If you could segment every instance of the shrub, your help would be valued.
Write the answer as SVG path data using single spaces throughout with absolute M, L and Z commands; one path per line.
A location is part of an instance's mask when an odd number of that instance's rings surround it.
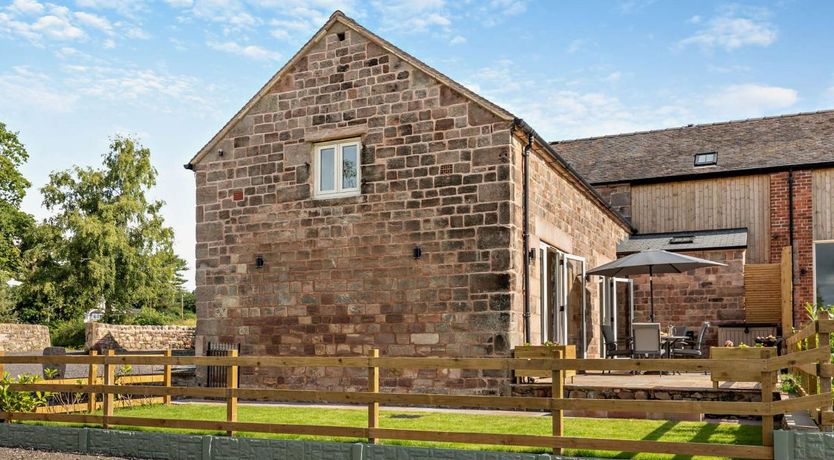
M 161 311 L 148 307 L 144 307 L 126 323 L 143 326 L 158 325 L 164 325 L 172 323 L 177 319 Z
M 51 341 L 53 346 L 60 346 L 68 348 L 79 349 L 84 347 L 85 343 L 85 327 L 83 319 L 79 318 L 57 323 L 50 328 Z
M 39 380 L 38 376 L 27 374 L 20 375 L 15 379 L 11 378 L 9 373 L 4 373 L 0 382 L 0 411 L 5 412 L 34 412 L 38 407 L 45 406 L 50 395 L 47 393 L 38 391 L 34 392 L 18 391 L 13 391 L 8 388 L 12 383 L 29 384 L 35 383 Z

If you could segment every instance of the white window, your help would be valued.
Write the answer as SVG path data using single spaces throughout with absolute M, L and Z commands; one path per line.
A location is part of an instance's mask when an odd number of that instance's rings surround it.
M 360 156 L 361 144 L 359 139 L 350 139 L 316 144 L 314 150 L 314 166 L 315 198 L 334 198 L 360 195 L 361 177 Z
M 814 265 L 815 303 L 822 306 L 834 305 L 834 241 L 826 241 L 822 242 L 815 242 L 814 247 Z

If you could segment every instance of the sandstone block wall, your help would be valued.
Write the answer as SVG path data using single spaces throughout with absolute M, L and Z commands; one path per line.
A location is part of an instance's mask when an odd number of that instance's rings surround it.
M 6 324 L 0 324 L 0 351 L 7 352 L 40 352 L 45 348 L 51 346 L 49 331 L 47 327 L 42 325 L 22 324 L 17 324 L 10 323 Z
M 307 54 L 217 146 L 225 155 L 210 154 L 195 166 L 197 189 L 197 254 L 198 355 L 208 341 L 241 343 L 243 355 L 358 355 L 378 346 L 383 356 L 491 356 L 508 354 L 514 293 L 510 280 L 518 268 L 512 265 L 512 181 L 510 177 L 510 122 L 503 120 L 337 22 L 313 51 Z M 361 196 L 321 200 L 313 199 L 313 145 L 321 140 L 361 137 Z M 494 392 L 505 376 L 480 372 L 408 370 L 382 373 L 382 386 L 402 389 L 451 391 Z M 286 371 L 243 369 L 242 383 L 302 387 L 363 388 L 366 371 L 343 372 L 331 369 Z M 413 258 L 414 247 L 421 247 L 422 258 Z M 265 263 L 259 269 L 255 262 L 259 255 Z
M 538 252 L 530 267 L 531 311 L 531 344 L 542 343 L 541 319 L 541 260 L 538 249 L 542 242 L 554 247 L 563 252 L 585 258 L 587 270 L 615 259 L 617 243 L 626 237 L 628 232 L 625 226 L 603 209 L 586 190 L 546 153 L 535 150 L 530 156 L 530 246 Z M 586 308 L 586 344 L 580 344 L 582 319 L 578 301 L 574 298 L 575 306 L 571 310 L 568 329 L 571 344 L 577 345 L 577 351 L 586 350 L 586 357 L 597 357 L 599 353 L 599 291 L 595 278 L 585 282 Z M 513 241 L 522 242 L 523 195 L 522 190 L 523 182 L 521 156 L 524 144 L 517 139 L 514 145 L 515 168 L 513 177 L 516 183 L 514 201 L 516 231 Z M 522 343 L 523 321 L 518 321 L 514 326 L 518 339 L 514 343 Z M 515 250 L 516 263 L 520 271 L 523 262 L 522 251 Z M 519 295 L 515 309 L 521 316 L 523 309 L 522 300 Z M 519 275 L 515 288 L 522 293 L 522 279 Z M 579 284 L 581 276 L 571 281 Z
M 85 325 L 86 342 L 85 349 L 105 350 L 110 349 L 132 351 L 140 351 L 163 350 L 169 348 L 175 350 L 190 349 L 194 348 L 195 328 L 186 326 L 150 326 L 116 325 L 94 322 L 90 322 Z
M 677 326 L 688 326 L 690 330 L 697 332 L 704 321 L 709 321 L 712 326 L 707 337 L 708 345 L 716 345 L 717 335 L 717 326 L 724 322 L 741 322 L 745 321 L 744 302 L 744 273 L 745 249 L 725 249 L 687 252 L 684 254 L 728 264 L 727 266 L 707 267 L 680 274 L 662 274 L 654 276 L 654 300 L 655 322 L 660 322 L 662 328 L 666 328 L 670 323 Z M 635 322 L 648 322 L 650 314 L 650 295 L 648 274 L 630 277 L 634 282 Z

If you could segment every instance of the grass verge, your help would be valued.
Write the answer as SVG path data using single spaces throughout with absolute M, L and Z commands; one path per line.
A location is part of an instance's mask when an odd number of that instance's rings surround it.
M 568 436 L 633 440 L 653 440 L 671 442 L 692 442 L 761 445 L 761 427 L 755 425 L 622 419 L 565 418 L 564 435 Z M 447 412 L 382 410 L 380 421 L 381 427 L 401 429 L 541 435 L 549 435 L 551 428 L 550 416 L 500 415 L 485 415 L 460 412 Z M 247 422 L 365 427 L 368 413 L 362 409 L 331 409 L 243 404 L 239 408 L 239 421 Z M 225 420 L 225 406 L 218 404 L 183 404 L 146 406 L 116 410 L 116 414 L 124 416 L 174 419 Z M 547 449 L 506 446 L 490 446 L 470 444 L 385 440 L 383 444 L 538 453 L 547 453 Z M 668 459 L 713 459 L 717 457 L 696 457 L 662 454 L 613 452 L 566 449 L 563 455 L 607 458 Z M 348 442 L 366 440 L 313 436 L 283 435 L 241 432 L 239 436 L 263 438 Z M 132 427 L 117 427 L 122 429 L 224 435 L 220 432 Z

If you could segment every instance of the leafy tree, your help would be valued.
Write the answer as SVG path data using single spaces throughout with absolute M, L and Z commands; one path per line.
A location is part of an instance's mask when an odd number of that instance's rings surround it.
M 33 223 L 32 217 L 20 210 L 20 205 L 30 184 L 19 169 L 28 159 L 28 153 L 15 132 L 9 131 L 4 123 L 0 122 L 0 279 L 7 278 L 16 274 L 19 267 L 20 251 L 19 244 L 22 237 Z
M 160 212 L 163 202 L 149 200 L 146 194 L 156 183 L 157 173 L 150 162 L 150 151 L 130 137 L 116 137 L 104 157 L 102 169 L 74 167 L 70 170 L 51 173 L 49 182 L 42 190 L 44 207 L 55 213 L 33 235 L 25 258 L 29 271 L 19 308 L 20 316 L 31 321 L 51 323 L 76 317 L 85 311 L 103 304 L 106 321 L 121 321 L 133 308 L 154 307 L 163 299 L 173 298 L 179 286 L 178 274 L 186 264 L 173 251 L 174 230 L 166 226 Z M 41 311 L 45 306 L 51 311 L 46 315 Z

